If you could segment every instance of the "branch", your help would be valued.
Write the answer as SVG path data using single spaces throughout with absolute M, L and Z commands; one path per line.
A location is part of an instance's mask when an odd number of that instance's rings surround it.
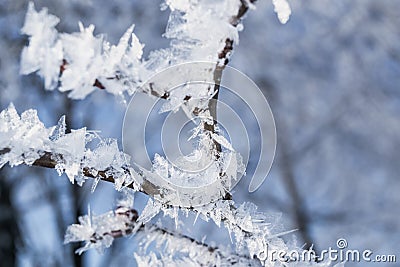
M 42 167 L 48 168 L 55 169 L 56 167 L 60 162 L 59 160 L 57 160 L 59 161 L 53 160 L 57 158 L 62 160 L 63 156 L 63 155 L 59 154 L 55 154 L 50 152 L 44 152 L 41 154 L 43 154 L 40 158 L 34 161 L 32 165 Z M 82 173 L 85 177 L 90 178 L 100 179 L 104 181 L 110 182 L 115 184 L 116 180 L 112 175 L 108 175 L 107 172 L 111 170 L 110 169 L 102 170 L 96 170 L 90 167 L 84 167 L 83 166 Z M 149 187 L 150 189 L 147 190 L 158 190 L 155 186 L 149 183 Z M 134 184 L 130 184 L 126 186 L 131 189 L 135 189 L 135 188 Z M 128 170 L 125 171 L 128 172 Z
M 145 88 L 139 87 L 138 88 L 142 89 L 142 92 L 163 99 L 168 99 L 170 95 L 171 94 L 167 91 L 162 94 L 153 89 L 152 83 L 149 83 L 149 88 Z M 92 86 L 97 88 L 101 90 L 106 90 L 106 86 L 99 80 L 101 78 L 95 78 L 94 82 L 93 82 Z M 69 64 L 67 60 L 63 58 L 62 63 L 60 66 L 60 70 L 59 77 L 61 77 L 65 70 L 67 70 Z M 113 80 L 120 81 L 122 77 L 118 75 L 114 75 L 116 76 L 105 78 L 108 80 Z
M 81 185 L 89 178 L 95 178 L 95 186 L 99 180 L 112 182 L 117 190 L 127 187 L 142 192 L 158 199 L 167 199 L 178 198 L 180 193 L 177 188 L 164 183 L 162 177 L 158 176 L 156 169 L 151 171 L 143 170 L 137 171 L 130 163 L 130 156 L 119 150 L 116 139 L 103 139 L 93 133 L 87 132 L 85 128 L 73 130 L 69 133 L 65 133 L 66 126 L 64 115 L 59 121 L 57 125 L 47 129 L 39 119 L 35 110 L 28 110 L 19 115 L 12 104 L 0 113 L 0 123 L 4 126 L 0 134 L 1 141 L 0 167 L 7 163 L 13 167 L 21 164 L 38 166 L 56 169 L 60 175 L 66 173 L 71 182 Z M 230 193 L 226 195 L 224 190 L 213 199 L 231 199 Z M 96 149 L 89 149 L 88 142 L 98 142 Z M 182 172 L 182 176 L 191 174 Z M 176 202 L 171 204 L 180 205 Z
M 4 149 L 0 149 L 0 155 L 3 155 L 8 153 L 12 150 L 8 148 L 2 148 Z
M 214 72 L 214 83 L 215 83 L 213 91 L 214 91 L 213 98 L 209 101 L 208 108 L 214 124 L 210 125 L 206 122 L 204 126 L 204 129 L 216 134 L 215 127 L 217 123 L 217 105 L 219 93 L 220 86 L 222 78 L 222 74 L 225 67 L 229 62 L 230 57 L 232 53 L 233 49 L 234 40 L 229 38 L 225 39 L 225 45 L 223 49 L 218 53 L 218 57 L 219 61 L 216 66 Z M 237 27 L 248 10 L 250 4 L 256 3 L 256 0 L 241 0 L 241 4 L 239 8 L 238 13 L 230 18 L 230 23 L 233 27 Z M 214 142 L 217 152 L 221 152 L 221 144 L 220 144 L 214 140 Z
M 85 246 L 77 250 L 76 253 L 81 253 L 88 249 L 93 248 L 100 250 L 110 246 L 115 238 L 123 237 L 134 234 L 140 241 L 142 248 L 146 248 L 153 242 L 160 250 L 166 251 L 173 255 L 174 251 L 185 254 L 185 251 L 191 251 L 187 256 L 190 260 L 195 260 L 198 265 L 207 265 L 214 264 L 219 259 L 231 265 L 238 263 L 247 263 L 240 266 L 253 266 L 258 265 L 257 262 L 245 255 L 232 254 L 229 250 L 208 245 L 193 238 L 153 225 L 149 226 L 138 222 L 138 212 L 134 209 L 120 205 L 113 211 L 98 215 L 94 215 L 90 214 L 79 218 L 80 224 L 71 225 L 67 230 L 65 238 L 65 243 L 84 241 L 86 242 Z M 142 253 L 147 254 L 146 249 L 143 249 Z

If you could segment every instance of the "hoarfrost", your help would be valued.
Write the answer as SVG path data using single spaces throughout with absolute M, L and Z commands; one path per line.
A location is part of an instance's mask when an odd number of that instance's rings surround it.
M 66 130 L 66 126 L 65 115 L 63 115 L 59 120 L 56 126 L 52 129 L 51 134 L 49 137 L 49 138 L 51 141 L 55 141 L 59 139 L 64 136 L 65 136 Z
M 63 92 L 70 91 L 69 96 L 75 99 L 83 99 L 95 89 L 94 86 L 95 81 L 102 73 L 102 50 L 103 38 L 93 36 L 94 26 L 90 25 L 86 29 L 80 21 L 79 26 L 80 32 L 71 34 L 61 34 L 60 39 L 63 44 L 64 50 L 64 58 L 67 63 L 67 65 L 62 73 L 61 79 L 61 87 L 58 89 Z
M 272 2 L 274 6 L 274 10 L 277 14 L 279 21 L 283 24 L 287 23 L 291 14 L 291 9 L 289 3 L 286 1 L 288 0 L 272 0 Z
M 115 237 L 123 236 L 131 234 L 135 228 L 137 216 L 137 212 L 129 206 L 119 206 L 117 210 L 98 215 L 89 214 L 84 216 L 79 217 L 79 224 L 74 224 L 68 227 L 64 239 L 65 244 L 73 242 L 77 242 L 84 241 L 85 243 L 84 247 L 78 249 L 76 253 L 80 254 L 89 249 L 94 248 L 101 252 L 106 248 L 111 246 Z
M 211 137 L 217 142 L 226 148 L 232 151 L 234 151 L 233 147 L 232 146 L 229 142 L 224 136 L 213 133 L 211 133 Z
M 64 33 L 59 34 L 55 28 L 59 21 L 57 17 L 49 14 L 45 8 L 39 12 L 35 11 L 34 4 L 30 1 L 22 33 L 29 36 L 29 45 L 23 48 L 21 59 L 21 74 L 27 74 L 38 71 L 38 75 L 45 79 L 45 89 L 54 89 L 60 80 L 61 85 L 58 89 L 63 92 L 69 91 L 69 97 L 75 99 L 83 99 L 98 87 L 113 94 L 120 95 L 125 91 L 133 92 L 132 86 L 138 82 L 139 71 L 143 73 L 140 61 L 143 46 L 133 32 L 133 25 L 128 29 L 117 46 L 111 46 L 108 42 L 104 41 L 102 36 L 93 36 L 94 26 L 90 25 L 86 28 L 79 22 L 79 32 L 70 34 Z
M 161 211 L 162 205 L 160 202 L 156 201 L 154 201 L 150 198 L 147 203 L 140 216 L 138 220 L 138 222 L 145 224 L 151 220 L 153 218 Z
M 134 254 L 139 266 L 179 266 L 183 265 L 188 266 L 259 266 L 256 260 L 251 259 L 243 255 L 239 255 L 234 253 L 228 248 L 221 246 L 217 248 L 205 245 L 201 242 L 195 241 L 191 239 L 183 238 L 180 234 L 172 232 L 168 232 L 156 227 L 147 227 L 142 231 L 138 232 L 136 237 L 140 242 L 140 250 Z M 149 251 L 148 247 L 155 247 L 157 252 Z
M 7 163 L 12 166 L 16 166 L 22 164 L 32 165 L 37 160 L 44 158 L 50 166 L 55 168 L 59 174 L 66 173 L 72 184 L 76 181 L 81 185 L 84 181 L 83 174 L 86 171 L 95 177 L 99 177 L 99 171 L 103 172 L 103 178 L 112 176 L 115 182 L 116 189 L 120 190 L 125 186 L 132 185 L 133 188 L 140 188 L 137 184 L 138 175 L 130 165 L 129 161 L 130 157 L 118 149 L 117 141 L 113 139 L 98 140 L 84 128 L 76 130 L 71 130 L 71 133 L 65 133 L 66 126 L 64 116 L 60 118 L 57 126 L 46 128 L 42 122 L 38 118 L 36 110 L 28 110 L 24 112 L 19 116 L 13 104 L 10 104 L 8 108 L 0 112 L 0 167 Z M 100 141 L 96 148 L 92 150 L 86 146 L 88 142 L 97 140 Z
M 62 44 L 57 38 L 57 31 L 54 27 L 59 23 L 59 19 L 55 15 L 48 14 L 47 8 L 43 8 L 40 12 L 36 12 L 34 6 L 33 2 L 29 2 L 28 9 L 26 16 L 24 25 L 20 32 L 30 36 L 29 41 L 29 46 L 25 47 L 24 48 L 21 55 L 21 65 L 20 74 L 28 74 L 37 71 L 40 76 L 45 79 L 45 88 L 51 90 L 57 86 L 59 75 L 59 69 L 63 59 Z

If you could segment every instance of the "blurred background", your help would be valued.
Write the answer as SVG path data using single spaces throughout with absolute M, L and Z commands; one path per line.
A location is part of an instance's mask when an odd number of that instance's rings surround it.
M 283 230 L 298 229 L 294 236 L 298 244 L 309 247 L 312 243 L 317 251 L 336 247 L 337 238 L 346 238 L 349 249 L 372 250 L 374 254 L 395 254 L 400 262 L 400 76 L 400 1 L 384 0 L 349 0 L 333 1 L 323 0 L 289 1 L 292 7 L 292 17 L 286 25 L 281 25 L 273 12 L 271 0 L 257 1 L 257 9 L 250 12 L 244 22 L 244 28 L 230 64 L 250 77 L 261 89 L 270 103 L 276 122 L 278 139 L 276 157 L 269 176 L 260 189 L 251 194 L 247 191 L 249 180 L 244 178 L 235 189 L 234 198 L 236 202 L 251 201 L 275 220 L 278 216 L 283 222 Z M 0 170 L 0 266 L 135 266 L 133 255 L 137 241 L 133 238 L 122 238 L 103 254 L 91 251 L 77 257 L 73 252 L 79 245 L 63 245 L 63 237 L 67 226 L 76 222 L 78 216 L 87 213 L 88 205 L 98 214 L 112 209 L 117 195 L 112 185 L 101 182 L 94 193 L 90 193 L 91 184 L 87 183 L 81 188 L 70 184 L 66 177 L 58 177 L 55 171 L 23 166 L 11 169 L 7 166 Z M 20 54 L 28 39 L 20 34 L 29 1 L 15 0 L 0 0 L 0 107 L 2 111 L 12 101 L 19 112 L 32 108 L 37 109 L 39 116 L 48 127 L 55 124 L 61 115 L 66 114 L 68 126 L 73 129 L 84 127 L 101 131 L 102 136 L 120 139 L 125 107 L 120 100 L 104 92 L 95 92 L 84 101 L 71 101 L 63 93 L 44 91 L 43 81 L 35 75 L 19 76 Z M 104 33 L 111 43 L 115 43 L 132 23 L 136 24 L 135 32 L 145 46 L 145 55 L 154 49 L 168 46 L 168 40 L 162 38 L 169 12 L 160 10 L 160 1 L 115 0 L 111 1 L 37 0 L 35 4 L 37 10 L 45 6 L 62 20 L 57 28 L 61 33 L 78 31 L 78 21 L 96 26 L 95 34 Z M 193 216 L 185 220 L 184 231 L 199 240 L 205 236 L 208 243 L 230 245 L 228 232 L 210 223 L 198 222 L 193 226 Z M 345 266 L 398 266 L 398 263 L 349 263 Z M 138 195 L 137 204 L 140 208 L 146 201 L 146 196 Z M 174 227 L 173 223 L 165 219 L 164 225 Z

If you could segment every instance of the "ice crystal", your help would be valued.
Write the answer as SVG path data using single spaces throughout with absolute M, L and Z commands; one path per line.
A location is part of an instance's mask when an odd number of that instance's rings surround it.
M 68 64 L 62 74 L 60 91 L 71 91 L 69 95 L 71 98 L 80 99 L 85 97 L 95 89 L 93 85 L 97 77 L 101 76 L 102 58 L 102 47 L 103 41 L 101 36 L 97 37 L 93 36 L 94 26 L 90 24 L 88 28 L 84 28 L 83 24 L 79 23 L 80 32 L 71 34 L 61 34 L 60 39 L 63 44 L 64 50 L 64 58 Z
M 144 224 L 145 224 L 151 220 L 154 217 L 161 211 L 162 205 L 160 202 L 156 201 L 154 201 L 150 198 L 147 203 L 140 216 L 138 220 L 140 222 Z
M 9 152 L 0 154 L 0 167 L 8 162 L 12 167 L 24 163 L 30 165 L 37 159 L 40 157 L 43 152 L 41 148 L 51 148 L 51 143 L 47 138 L 50 132 L 38 119 L 36 111 L 32 110 L 27 110 L 19 116 L 13 104 L 10 104 L 8 108 L 4 110 L 0 113 L 0 150 Z
M 132 25 L 124 34 L 117 45 L 111 45 L 107 42 L 104 42 L 103 49 L 104 49 L 103 56 L 103 66 L 102 75 L 98 78 L 107 91 L 116 95 L 121 94 L 125 91 L 132 93 L 134 92 L 134 87 L 138 85 L 143 77 L 143 69 L 141 59 L 143 52 L 143 46 L 135 34 L 133 33 L 134 25 Z
M 23 164 L 32 165 L 37 160 L 43 157 L 51 157 L 47 160 L 56 161 L 55 168 L 59 174 L 65 173 L 73 184 L 76 180 L 81 185 L 85 179 L 81 177 L 85 171 L 96 177 L 100 178 L 99 173 L 101 170 L 104 179 L 106 177 L 113 177 L 116 189 L 120 190 L 125 186 L 131 185 L 135 188 L 139 187 L 136 183 L 139 179 L 138 175 L 130 165 L 129 161 L 130 157 L 118 149 L 116 140 L 112 139 L 99 140 L 99 144 L 93 150 L 87 147 L 87 143 L 95 140 L 94 136 L 88 133 L 85 128 L 73 130 L 69 133 L 65 133 L 66 126 L 64 115 L 59 121 L 57 126 L 46 128 L 42 122 L 38 118 L 36 110 L 28 110 L 24 112 L 19 116 L 12 103 L 8 108 L 0 112 L 0 167 L 7 163 L 13 166 Z
M 135 258 L 139 266 L 179 266 L 183 265 L 188 266 L 260 266 L 256 261 L 242 255 L 235 254 L 229 249 L 222 246 L 217 248 L 208 246 L 200 242 L 194 241 L 190 239 L 184 238 L 177 233 L 164 231 L 162 229 L 155 227 L 147 227 L 142 231 L 137 233 L 137 239 L 140 240 L 140 250 L 135 253 Z M 156 252 L 149 250 L 149 248 L 155 246 Z
M 66 127 L 65 116 L 64 114 L 59 120 L 56 126 L 52 129 L 51 134 L 49 137 L 49 138 L 51 141 L 55 141 L 59 139 L 64 136 L 65 136 L 66 131 Z
M 30 36 L 29 41 L 29 46 L 23 48 L 21 59 L 21 74 L 28 74 L 37 71 L 40 76 L 45 79 L 45 89 L 53 89 L 57 86 L 60 66 L 63 58 L 62 45 L 60 41 L 57 38 L 58 33 L 55 27 L 59 22 L 59 20 L 56 16 L 49 14 L 46 8 L 42 9 L 40 12 L 36 12 L 34 6 L 33 2 L 29 2 L 28 9 L 26 16 L 24 25 L 20 32 Z
M 272 2 L 274 6 L 274 10 L 277 14 L 279 21 L 283 24 L 284 24 L 288 21 L 291 14 L 291 9 L 287 0 L 272 0 Z
M 233 147 L 232 146 L 229 142 L 224 136 L 213 133 L 212 132 L 211 136 L 214 140 L 226 148 L 232 151 L 234 151 Z
M 134 231 L 137 217 L 137 212 L 130 207 L 120 206 L 114 211 L 112 211 L 99 215 L 90 214 L 79 217 L 79 224 L 74 224 L 68 227 L 65 235 L 64 242 L 65 243 L 84 241 L 85 243 L 84 247 L 80 248 L 75 252 L 80 254 L 89 249 L 94 248 L 101 252 L 112 245 L 114 238 L 130 234 Z
M 21 58 L 21 74 L 27 74 L 38 71 L 39 75 L 45 79 L 45 89 L 54 89 L 60 80 L 61 87 L 57 88 L 61 91 L 69 91 L 69 97 L 76 99 L 83 99 L 97 88 L 105 89 L 109 92 L 118 95 L 128 90 L 133 93 L 131 86 L 137 83 L 141 69 L 140 63 L 143 46 L 132 32 L 133 26 L 128 29 L 117 46 L 111 46 L 108 42 L 104 41 L 102 35 L 94 36 L 94 26 L 90 25 L 86 28 L 79 22 L 79 32 L 70 34 L 57 32 L 55 28 L 59 21 L 57 17 L 49 14 L 45 8 L 38 12 L 34 9 L 34 4 L 30 1 L 22 33 L 29 36 L 29 45 L 24 48 Z
M 243 165 L 241 158 L 235 151 L 225 150 L 219 153 L 217 159 L 213 149 L 213 141 L 208 133 L 201 133 L 199 142 L 191 154 L 178 158 L 174 163 L 156 153 L 151 171 L 146 170 L 142 170 L 146 180 L 162 189 L 159 193 L 153 195 L 156 200 L 178 206 L 185 207 L 200 205 L 223 198 L 231 189 L 239 174 L 244 172 Z

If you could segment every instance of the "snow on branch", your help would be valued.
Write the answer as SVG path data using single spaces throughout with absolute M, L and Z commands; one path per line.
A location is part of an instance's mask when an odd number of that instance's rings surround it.
M 118 149 L 117 141 L 114 139 L 102 139 L 97 135 L 83 128 L 66 133 L 65 116 L 61 117 L 57 125 L 47 129 L 42 122 L 38 118 L 36 110 L 31 109 L 24 112 L 19 116 L 12 103 L 8 108 L 4 110 L 0 113 L 0 168 L 7 163 L 13 167 L 21 164 L 42 166 L 56 169 L 60 175 L 65 172 L 71 183 L 77 182 L 80 186 L 89 177 L 93 177 L 99 179 L 112 180 L 115 184 L 116 189 L 120 190 L 123 186 L 129 186 L 137 190 L 138 186 L 133 178 L 136 174 L 134 170 L 130 165 L 130 157 Z M 97 142 L 96 149 L 91 149 L 87 146 L 89 142 Z
M 256 259 L 252 259 L 244 255 L 237 254 L 233 252 L 228 248 L 222 247 L 213 247 L 186 236 L 162 229 L 156 226 L 144 227 L 144 231 L 137 232 L 137 239 L 140 240 L 139 245 L 141 249 L 134 254 L 136 260 L 139 266 L 180 266 L 184 264 L 191 266 L 260 266 L 260 264 Z M 156 247 L 156 251 L 147 249 L 153 245 Z
M 186 1 L 166 0 L 163 9 L 169 8 L 171 12 L 164 36 L 171 40 L 169 48 L 152 51 L 147 59 L 142 58 L 142 50 L 143 46 L 133 31 L 133 24 L 124 34 L 117 45 L 112 45 L 106 41 L 102 35 L 94 36 L 94 26 L 90 25 L 86 28 L 79 22 L 79 32 L 73 33 L 58 33 L 55 27 L 60 22 L 57 17 L 48 13 L 46 8 L 36 12 L 33 2 L 29 3 L 24 25 L 21 32 L 29 37 L 29 45 L 23 49 L 21 57 L 21 74 L 29 74 L 35 72 L 44 79 L 46 90 L 53 90 L 60 84 L 58 90 L 64 92 L 68 91 L 71 98 L 76 99 L 82 99 L 98 88 L 116 95 L 132 94 L 153 74 L 170 66 L 185 62 L 202 61 L 219 62 L 219 65 L 226 65 L 232 52 L 233 45 L 239 41 L 239 31 L 243 29 L 241 20 L 249 8 L 254 8 L 254 0 Z M 290 8 L 285 0 L 273 0 L 276 10 L 281 21 L 286 22 L 290 13 Z M 163 98 L 169 97 L 167 92 L 162 93 L 146 88 L 145 92 Z
M 111 45 L 100 35 L 94 37 L 94 26 L 90 25 L 86 28 L 79 22 L 79 32 L 70 34 L 64 33 L 59 34 L 55 28 L 59 21 L 58 17 L 47 13 L 47 9 L 42 9 L 39 13 L 35 10 L 33 2 L 30 1 L 23 28 L 21 32 L 29 36 L 29 45 L 23 49 L 21 57 L 21 74 L 28 74 L 36 71 L 45 81 L 45 89 L 52 90 L 60 84 L 59 90 L 63 92 L 70 91 L 69 96 L 74 99 L 83 99 L 97 88 L 104 89 L 113 94 L 119 95 L 133 88 L 140 81 L 139 74 L 142 65 L 140 61 L 143 46 L 133 32 L 134 25 L 130 27 L 122 37 L 117 45 Z
M 206 188 L 204 194 L 209 195 L 213 193 L 215 200 L 225 198 L 230 196 L 228 191 L 229 185 L 236 177 L 236 172 L 243 172 L 243 166 L 236 164 L 236 153 L 228 150 L 222 154 L 220 160 L 215 162 L 204 172 L 198 174 L 180 170 L 159 156 L 155 158 L 152 170 L 134 168 L 130 162 L 130 156 L 119 150 L 116 139 L 103 139 L 98 135 L 83 128 L 66 133 L 65 116 L 61 118 L 56 126 L 46 128 L 38 118 L 36 110 L 27 110 L 19 116 L 12 103 L 8 108 L 0 112 L 0 168 L 7 163 L 12 167 L 23 164 L 39 166 L 56 169 L 59 175 L 65 173 L 71 182 L 81 185 L 89 178 L 95 178 L 94 188 L 99 180 L 103 180 L 114 183 L 117 190 L 128 187 L 137 191 L 141 191 L 159 200 L 180 206 L 184 203 L 197 203 L 191 191 L 187 193 L 181 190 L 180 186 L 172 186 L 176 183 L 190 183 L 194 182 L 207 183 L 204 178 L 215 179 L 221 172 L 225 178 L 213 180 L 212 192 Z M 90 148 L 95 144 L 95 149 Z M 204 141 L 208 140 L 206 135 Z M 207 149 L 208 145 L 202 148 Z
M 65 173 L 71 182 L 81 185 L 89 178 L 95 178 L 94 188 L 98 181 L 102 180 L 114 183 L 117 190 L 128 187 L 137 191 L 141 191 L 159 200 L 180 206 L 180 203 L 193 203 L 198 200 L 193 198 L 192 191 L 187 193 L 180 188 L 167 181 L 186 183 L 191 181 L 208 182 L 203 177 L 215 178 L 221 171 L 226 179 L 216 180 L 213 185 L 215 200 L 229 196 L 227 189 L 230 182 L 236 178 L 236 171 L 243 171 L 241 166 L 236 163 L 236 158 L 231 159 L 235 152 L 225 151 L 220 161 L 215 161 L 208 171 L 197 174 L 177 169 L 160 156 L 155 158 L 153 168 L 150 170 L 135 168 L 130 164 L 130 156 L 119 150 L 116 139 L 103 139 L 93 132 L 89 132 L 84 128 L 65 133 L 65 117 L 61 118 L 56 126 L 46 128 L 38 118 L 36 110 L 27 110 L 19 116 L 13 105 L 11 105 L 0 113 L 0 168 L 8 162 L 11 167 L 23 164 L 39 166 L 56 169 L 60 175 Z M 97 145 L 94 150 L 90 148 L 93 143 Z M 208 196 L 211 192 L 205 191 Z
M 257 211 L 257 207 L 254 204 L 246 202 L 237 207 L 233 200 L 218 200 L 218 201 L 198 207 L 194 207 L 189 209 L 180 207 L 180 211 L 186 215 L 193 211 L 196 215 L 196 219 L 200 218 L 206 221 L 212 220 L 219 227 L 222 225 L 227 229 L 232 240 L 235 244 L 237 253 L 245 256 L 251 259 L 258 259 L 263 265 L 270 264 L 267 259 L 271 259 L 271 253 L 274 251 L 289 251 L 288 245 L 279 237 L 290 232 L 279 232 L 280 229 L 278 219 L 280 218 L 271 216 L 269 217 L 262 213 Z M 175 207 L 168 207 L 159 202 L 150 199 L 138 219 L 139 222 L 146 223 L 162 211 L 164 215 L 173 218 L 178 225 L 179 210 Z
M 87 147 L 87 143 L 97 138 L 93 133 L 87 132 L 85 128 L 66 133 L 65 116 L 60 119 L 57 126 L 46 128 L 39 119 L 35 110 L 27 110 L 19 116 L 12 104 L 0 113 L 0 167 L 7 163 L 14 167 L 21 164 L 44 166 L 57 169 L 60 174 L 65 172 L 71 181 L 81 184 L 85 181 L 86 177 L 92 177 L 115 182 L 116 189 L 120 189 L 124 186 L 129 186 L 137 190 L 142 189 L 137 182 L 141 177 L 129 165 L 129 156 L 119 151 L 115 140 L 100 140 L 99 144 L 96 149 L 92 150 Z M 164 205 L 150 199 L 139 219 L 138 214 L 129 209 L 117 209 L 117 213 L 110 213 L 97 217 L 85 216 L 80 219 L 81 226 L 70 226 L 67 241 L 89 240 L 87 247 L 96 247 L 100 241 L 102 247 L 111 245 L 112 238 L 132 233 L 133 222 L 139 221 L 144 224 L 149 221 L 162 210 L 168 215 L 176 220 L 178 219 L 178 208 Z M 228 230 L 234 234 L 239 248 L 245 245 L 250 257 L 259 256 L 267 243 L 265 236 L 269 238 L 269 231 L 261 215 L 256 213 L 255 206 L 243 205 L 236 209 L 233 202 L 221 200 L 202 207 L 190 208 L 185 211 L 194 210 L 203 218 L 210 218 L 218 225 L 222 222 Z M 153 171 L 158 172 L 157 167 Z
M 115 210 L 99 215 L 89 214 L 78 218 L 80 224 L 74 224 L 69 226 L 66 232 L 64 242 L 65 244 L 73 242 L 85 242 L 84 247 L 78 249 L 76 253 L 81 254 L 86 250 L 94 248 L 101 252 L 112 245 L 114 238 L 126 236 L 135 232 L 141 227 L 136 223 L 138 216 L 137 211 L 133 209 L 133 195 L 128 193 L 125 194 L 130 198 L 126 198 L 123 202 L 119 202 Z
M 139 266 L 158 266 L 188 264 L 192 266 L 316 266 L 323 267 L 332 266 L 330 262 L 318 262 L 313 258 L 308 259 L 292 258 L 278 258 L 273 254 L 279 252 L 293 253 L 293 255 L 302 255 L 304 249 L 285 243 L 281 236 L 290 232 L 280 232 L 279 216 L 269 216 L 257 211 L 257 207 L 250 203 L 244 203 L 236 208 L 233 201 L 220 201 L 200 208 L 195 208 L 190 210 L 180 209 L 182 213 L 187 215 L 191 212 L 195 212 L 197 216 L 207 221 L 211 218 L 219 226 L 221 222 L 229 231 L 235 242 L 236 252 L 227 247 L 221 246 L 217 247 L 208 245 L 203 241 L 199 241 L 171 230 L 166 229 L 157 224 L 150 223 L 150 217 L 154 217 L 158 213 L 147 206 L 139 217 L 132 205 L 124 205 L 120 202 L 115 210 L 99 215 L 88 214 L 79 218 L 79 224 L 73 224 L 67 230 L 65 237 L 65 243 L 85 241 L 85 245 L 76 252 L 80 253 L 93 248 L 101 251 L 110 246 L 115 238 L 134 235 L 139 244 L 139 248 L 134 255 Z M 160 203 L 156 203 L 150 200 L 153 206 L 157 206 L 159 211 L 163 211 L 164 215 L 176 219 L 180 213 L 176 207 L 168 207 Z M 124 203 L 133 203 L 128 200 Z M 132 195 L 126 194 L 132 199 Z
M 189 263 L 193 266 L 209 266 L 213 265 L 222 266 L 259 266 L 258 262 L 244 255 L 235 254 L 227 248 L 221 247 L 213 247 L 192 238 L 152 224 L 144 224 L 138 220 L 138 213 L 133 207 L 133 195 L 127 192 L 124 199 L 118 203 L 116 209 L 100 215 L 89 214 L 84 216 L 79 217 L 79 224 L 74 224 L 68 227 L 65 236 L 65 243 L 78 242 L 85 242 L 84 246 L 75 252 L 80 254 L 87 250 L 94 248 L 100 252 L 112 245 L 114 239 L 125 236 L 134 235 L 139 242 L 139 250 L 134 254 L 139 266 L 158 266 L 161 264 L 168 264 Z M 156 247 L 156 252 L 149 249 L 152 245 Z

